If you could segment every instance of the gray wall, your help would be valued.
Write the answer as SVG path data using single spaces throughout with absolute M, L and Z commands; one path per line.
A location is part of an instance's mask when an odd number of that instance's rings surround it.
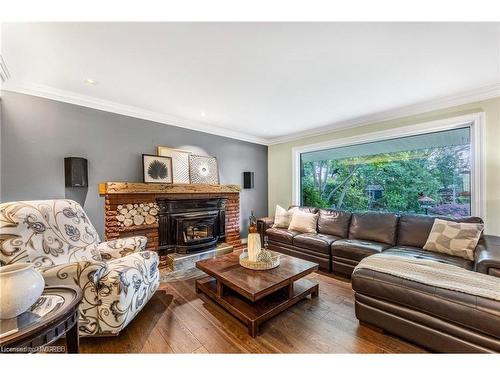
M 257 217 L 267 215 L 267 147 L 255 144 L 101 111 L 31 96 L 3 91 L 1 117 L 1 201 L 61 198 L 71 198 L 81 202 L 85 195 L 81 188 L 65 188 L 63 157 L 68 156 L 80 156 L 89 159 L 89 186 L 84 206 L 85 210 L 101 235 L 103 234 L 104 212 L 104 199 L 98 195 L 98 183 L 106 181 L 142 181 L 142 153 L 155 154 L 158 145 L 189 149 L 199 154 L 214 155 L 218 158 L 221 184 L 242 184 L 242 171 L 255 171 L 255 189 L 242 189 L 240 198 L 242 234 L 245 238 L 250 211 L 254 210 Z

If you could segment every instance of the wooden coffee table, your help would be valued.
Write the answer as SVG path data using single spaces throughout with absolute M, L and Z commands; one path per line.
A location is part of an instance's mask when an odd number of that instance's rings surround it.
M 249 334 L 255 338 L 260 324 L 268 320 L 311 294 L 311 297 L 317 297 L 319 290 L 318 283 L 303 277 L 318 269 L 318 264 L 282 254 L 279 266 L 271 270 L 263 271 L 249 270 L 239 265 L 240 250 L 220 257 L 198 261 L 195 266 L 209 275 L 209 276 L 196 281 L 196 292 L 204 294 L 221 306 L 234 316 L 247 325 Z

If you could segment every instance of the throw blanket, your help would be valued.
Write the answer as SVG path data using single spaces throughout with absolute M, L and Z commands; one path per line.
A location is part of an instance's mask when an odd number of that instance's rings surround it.
M 440 288 L 451 290 L 495 300 L 500 302 L 500 278 L 467 270 L 456 266 L 425 259 L 418 259 L 401 256 L 393 255 L 376 254 L 363 259 L 357 266 L 356 269 L 363 268 L 372 270 Z

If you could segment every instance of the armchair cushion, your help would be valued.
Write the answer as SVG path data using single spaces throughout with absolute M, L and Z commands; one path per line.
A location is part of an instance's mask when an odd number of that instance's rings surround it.
M 82 261 L 101 261 L 101 257 L 96 248 L 99 239 L 98 234 L 80 205 L 72 200 L 25 201 L 4 203 L 0 205 L 0 231 L 1 261 L 3 265 L 21 261 L 30 261 L 37 267 L 56 265 Z
M 144 251 L 146 247 L 147 242 L 147 238 L 144 236 L 136 236 L 130 237 L 117 239 L 103 242 L 98 245 L 97 248 L 103 260 L 107 261 L 114 259 L 118 259 L 133 253 L 140 251 Z

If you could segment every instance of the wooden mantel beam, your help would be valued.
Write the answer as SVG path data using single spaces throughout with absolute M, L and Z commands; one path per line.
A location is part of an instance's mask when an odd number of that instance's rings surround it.
M 120 194 L 191 194 L 222 193 L 240 193 L 240 185 L 219 185 L 197 184 L 164 184 L 150 183 L 128 182 L 104 182 L 99 184 L 99 195 Z

